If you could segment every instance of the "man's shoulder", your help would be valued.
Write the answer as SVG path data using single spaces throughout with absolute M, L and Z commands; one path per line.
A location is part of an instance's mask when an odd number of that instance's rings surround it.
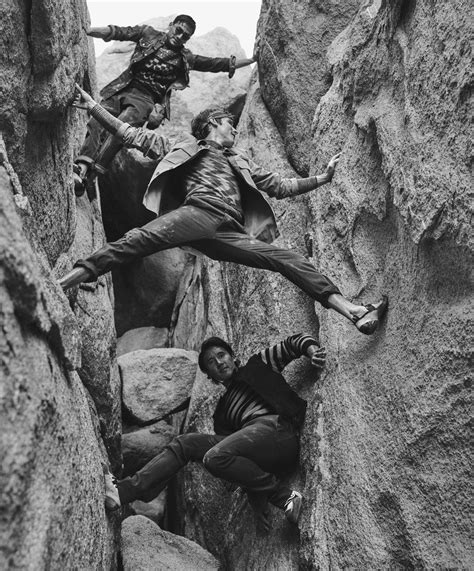
M 144 39 L 153 40 L 163 40 L 166 36 L 166 32 L 157 29 L 150 25 L 145 24 L 141 26 L 142 31 L 141 34 Z
M 198 142 L 196 138 L 189 133 L 183 132 L 178 134 L 172 138 L 172 143 L 170 151 L 182 149 L 193 148 L 198 148 Z
M 158 165 L 158 168 L 165 170 L 168 168 L 170 163 L 176 167 L 185 162 L 191 157 L 197 154 L 199 147 L 195 138 L 191 134 L 181 133 L 169 140 L 169 150 L 163 159 Z

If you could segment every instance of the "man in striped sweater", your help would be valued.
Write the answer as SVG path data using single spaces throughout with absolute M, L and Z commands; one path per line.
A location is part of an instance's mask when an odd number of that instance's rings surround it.
M 201 462 L 211 474 L 239 486 L 247 492 L 249 500 L 265 527 L 269 527 L 266 511 L 267 501 L 283 510 L 288 520 L 296 524 L 300 515 L 302 495 L 284 484 L 280 477 L 293 471 L 297 462 L 299 445 L 298 430 L 304 419 L 306 404 L 287 384 L 281 372 L 291 361 L 305 355 L 316 368 L 323 368 L 327 354 L 310 335 L 297 334 L 253 355 L 244 366 L 240 366 L 230 345 L 221 338 L 211 337 L 202 344 L 199 356 L 199 366 L 213 382 L 225 385 L 226 390 L 218 403 L 213 417 L 215 434 L 187 433 L 174 438 L 166 448 L 133 476 L 115 482 L 110 474 L 106 474 L 106 508 L 113 509 L 137 499 L 149 501 L 161 492 L 173 476 L 190 461 Z

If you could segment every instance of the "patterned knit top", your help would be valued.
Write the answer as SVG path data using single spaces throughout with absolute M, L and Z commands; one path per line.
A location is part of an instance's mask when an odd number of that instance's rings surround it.
M 235 430 L 239 430 L 248 422 L 265 415 L 275 413 L 270 407 L 251 387 L 247 386 L 244 382 L 232 379 L 227 387 L 227 391 L 223 396 L 223 404 L 225 411 L 225 422 Z M 308 335 L 298 334 L 289 337 L 274 345 L 261 351 L 258 355 L 265 364 L 269 366 L 276 372 L 280 372 L 293 360 L 305 354 L 309 346 L 318 344 L 316 340 Z
M 153 95 L 155 101 L 161 101 L 165 95 L 168 88 L 178 77 L 183 65 L 181 51 L 176 51 L 170 47 L 163 45 L 154 53 L 134 65 L 134 75 L 133 84 L 138 84 L 143 87 Z

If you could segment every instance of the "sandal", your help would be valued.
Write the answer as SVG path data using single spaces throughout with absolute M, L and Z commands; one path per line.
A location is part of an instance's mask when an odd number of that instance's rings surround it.
M 387 310 L 388 306 L 388 297 L 384 295 L 379 303 L 373 304 L 368 304 L 364 306 L 368 311 L 360 318 L 354 317 L 353 321 L 358 330 L 365 335 L 371 335 L 376 331 L 380 322 Z

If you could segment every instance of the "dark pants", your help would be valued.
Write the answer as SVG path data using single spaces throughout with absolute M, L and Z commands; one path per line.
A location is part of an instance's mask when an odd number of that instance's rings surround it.
M 215 260 L 232 262 L 255 268 L 265 269 L 279 273 L 299 287 L 313 299 L 327 307 L 327 299 L 331 294 L 340 293 L 339 289 L 325 276 L 317 271 L 302 255 L 275 246 L 253 238 L 246 234 L 243 226 L 226 214 L 209 211 L 202 208 L 187 205 L 181 207 L 155 219 L 142 227 L 133 229 L 125 234 L 120 240 L 107 244 L 85 260 L 79 260 L 75 265 L 87 268 L 92 274 L 89 281 L 93 281 L 116 266 L 159 251 L 179 246 L 188 245 Z
M 125 504 L 136 500 L 149 501 L 158 495 L 174 475 L 190 461 L 201 462 L 208 471 L 215 476 L 238 485 L 251 494 L 265 494 L 269 501 L 281 509 L 292 492 L 289 488 L 282 485 L 278 476 L 294 470 L 298 455 L 298 437 L 291 424 L 275 415 L 268 415 L 256 419 L 248 423 L 240 430 L 228 436 L 191 433 L 178 436 L 159 454 L 134 475 L 117 482 L 121 503 Z
M 110 98 L 100 103 L 110 113 L 124 122 L 136 127 L 142 126 L 147 120 L 154 107 L 154 101 L 151 95 L 136 88 L 127 87 Z M 103 172 L 107 169 L 114 157 L 123 146 L 121 140 L 110 134 L 92 117 L 88 124 L 86 138 L 76 162 L 83 162 L 94 165 L 99 172 Z

